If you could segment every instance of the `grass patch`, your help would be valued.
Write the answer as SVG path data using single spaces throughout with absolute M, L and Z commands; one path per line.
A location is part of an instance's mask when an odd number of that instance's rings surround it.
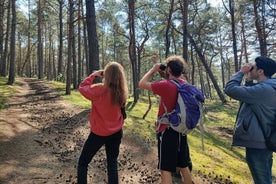
M 65 95 L 66 93 L 66 84 L 64 83 L 59 82 L 55 81 L 50 81 L 50 83 L 54 85 L 55 88 L 61 97 L 65 100 L 71 103 L 71 104 L 86 108 L 90 108 L 91 104 L 92 103 L 81 95 L 80 94 L 78 90 L 71 90 L 71 95 Z
M 8 85 L 7 84 L 8 79 L 5 77 L 0 77 L 0 110 L 3 109 L 8 108 L 9 106 L 9 96 L 10 96 L 16 92 L 16 91 L 12 86 Z M 19 85 L 19 83 L 14 83 L 17 85 Z

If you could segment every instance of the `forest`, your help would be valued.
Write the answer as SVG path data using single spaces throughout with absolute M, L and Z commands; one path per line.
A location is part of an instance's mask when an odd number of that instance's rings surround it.
M 188 64 L 188 82 L 198 87 L 206 96 L 205 133 L 203 137 L 197 130 L 188 138 L 194 167 L 193 173 L 196 178 L 204 183 L 250 183 L 251 177 L 241 148 L 231 147 L 233 128 L 239 104 L 224 94 L 225 85 L 232 75 L 238 71 L 243 64 L 253 62 L 256 56 L 265 56 L 276 59 L 276 0 L 124 0 L 0 0 L 0 139 L 0 171 L 0 182 L 9 181 L 16 183 L 52 183 L 75 183 L 76 175 L 74 166 L 88 131 L 86 117 L 91 104 L 82 99 L 77 90 L 80 82 L 93 71 L 103 68 L 110 61 L 117 61 L 125 68 L 129 91 L 127 110 L 128 117 L 124 126 L 124 135 L 123 152 L 119 161 L 123 166 L 121 171 L 123 183 L 151 183 L 158 182 L 159 174 L 155 169 L 155 152 L 147 147 L 155 144 L 154 124 L 157 108 L 157 98 L 138 87 L 139 80 L 154 64 L 151 59 L 156 54 L 159 62 L 163 62 L 169 55 L 181 55 Z M 97 165 L 90 173 L 90 177 L 100 182 L 105 174 L 103 154 L 93 163 Z M 55 90 L 66 100 L 74 101 L 73 106 L 60 102 Z M 276 166 L 274 162 L 273 169 L 273 182 L 276 181 Z M 204 136 L 205 143 L 205 152 L 200 146 Z M 154 80 L 160 79 L 155 75 Z
M 275 58 L 276 52 L 276 3 L 272 0 L 226 0 L 210 2 L 205 0 L 161 0 L 157 1 L 147 0 L 111 0 L 107 1 L 101 0 L 96 1 L 88 0 L 53 0 L 49 1 L 37 0 L 0 0 L 0 76 L 8 76 L 8 84 L 13 84 L 15 76 L 33 77 L 41 79 L 61 81 L 66 83 L 66 94 L 70 95 L 72 87 L 76 90 L 81 80 L 95 70 L 103 68 L 108 61 L 116 61 L 122 64 L 126 71 L 129 84 L 130 94 L 136 103 L 142 93 L 138 90 L 138 82 L 140 78 L 153 64 L 150 58 L 156 54 L 161 62 L 168 56 L 174 54 L 183 56 L 189 65 L 189 82 L 199 87 L 209 99 L 217 98 L 223 103 L 227 101 L 223 93 L 224 84 L 238 70 L 243 63 L 252 62 L 256 56 L 260 55 Z

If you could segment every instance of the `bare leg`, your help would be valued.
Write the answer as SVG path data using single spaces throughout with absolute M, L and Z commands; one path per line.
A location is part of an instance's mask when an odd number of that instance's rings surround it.
M 192 178 L 191 173 L 188 167 L 184 167 L 186 168 L 180 168 L 180 171 L 182 175 L 183 184 L 192 184 Z
M 172 176 L 171 172 L 167 171 L 161 170 L 161 184 L 172 184 Z

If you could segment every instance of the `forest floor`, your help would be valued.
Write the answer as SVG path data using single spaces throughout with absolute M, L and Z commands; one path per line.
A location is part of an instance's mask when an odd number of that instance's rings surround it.
M 0 184 L 40 184 L 45 183 L 49 184 L 76 183 L 76 169 L 77 163 L 83 144 L 89 133 L 89 126 L 88 119 L 89 111 L 72 105 L 63 100 L 54 89 L 52 85 L 44 81 L 39 81 L 35 79 L 23 78 L 19 78 L 20 85 L 14 85 L 18 92 L 9 99 L 10 103 L 10 107 L 0 111 Z M 145 143 L 138 142 L 134 140 L 133 136 L 125 134 L 122 140 L 118 162 L 119 164 L 119 176 L 121 184 L 152 183 L 160 183 L 160 174 L 156 167 L 157 163 L 157 154 L 155 146 L 150 146 Z M 107 183 L 106 168 L 106 160 L 104 148 L 102 148 L 93 159 L 89 166 L 88 179 L 88 183 L 103 184 Z M 204 183 L 200 177 L 194 176 L 193 180 L 197 184 Z M 180 179 L 176 177 L 174 183 L 180 183 Z

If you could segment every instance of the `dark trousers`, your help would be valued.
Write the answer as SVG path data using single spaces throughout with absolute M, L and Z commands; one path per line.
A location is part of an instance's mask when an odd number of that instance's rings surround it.
M 99 136 L 91 132 L 83 147 L 78 163 L 77 176 L 78 174 L 78 184 L 87 184 L 87 177 L 88 165 L 99 149 L 104 145 L 105 145 L 106 154 L 107 160 L 107 165 L 108 183 L 111 184 L 118 184 L 118 167 L 117 160 L 119 153 L 119 149 L 123 132 L 121 129 L 120 131 L 112 135 L 108 136 Z

